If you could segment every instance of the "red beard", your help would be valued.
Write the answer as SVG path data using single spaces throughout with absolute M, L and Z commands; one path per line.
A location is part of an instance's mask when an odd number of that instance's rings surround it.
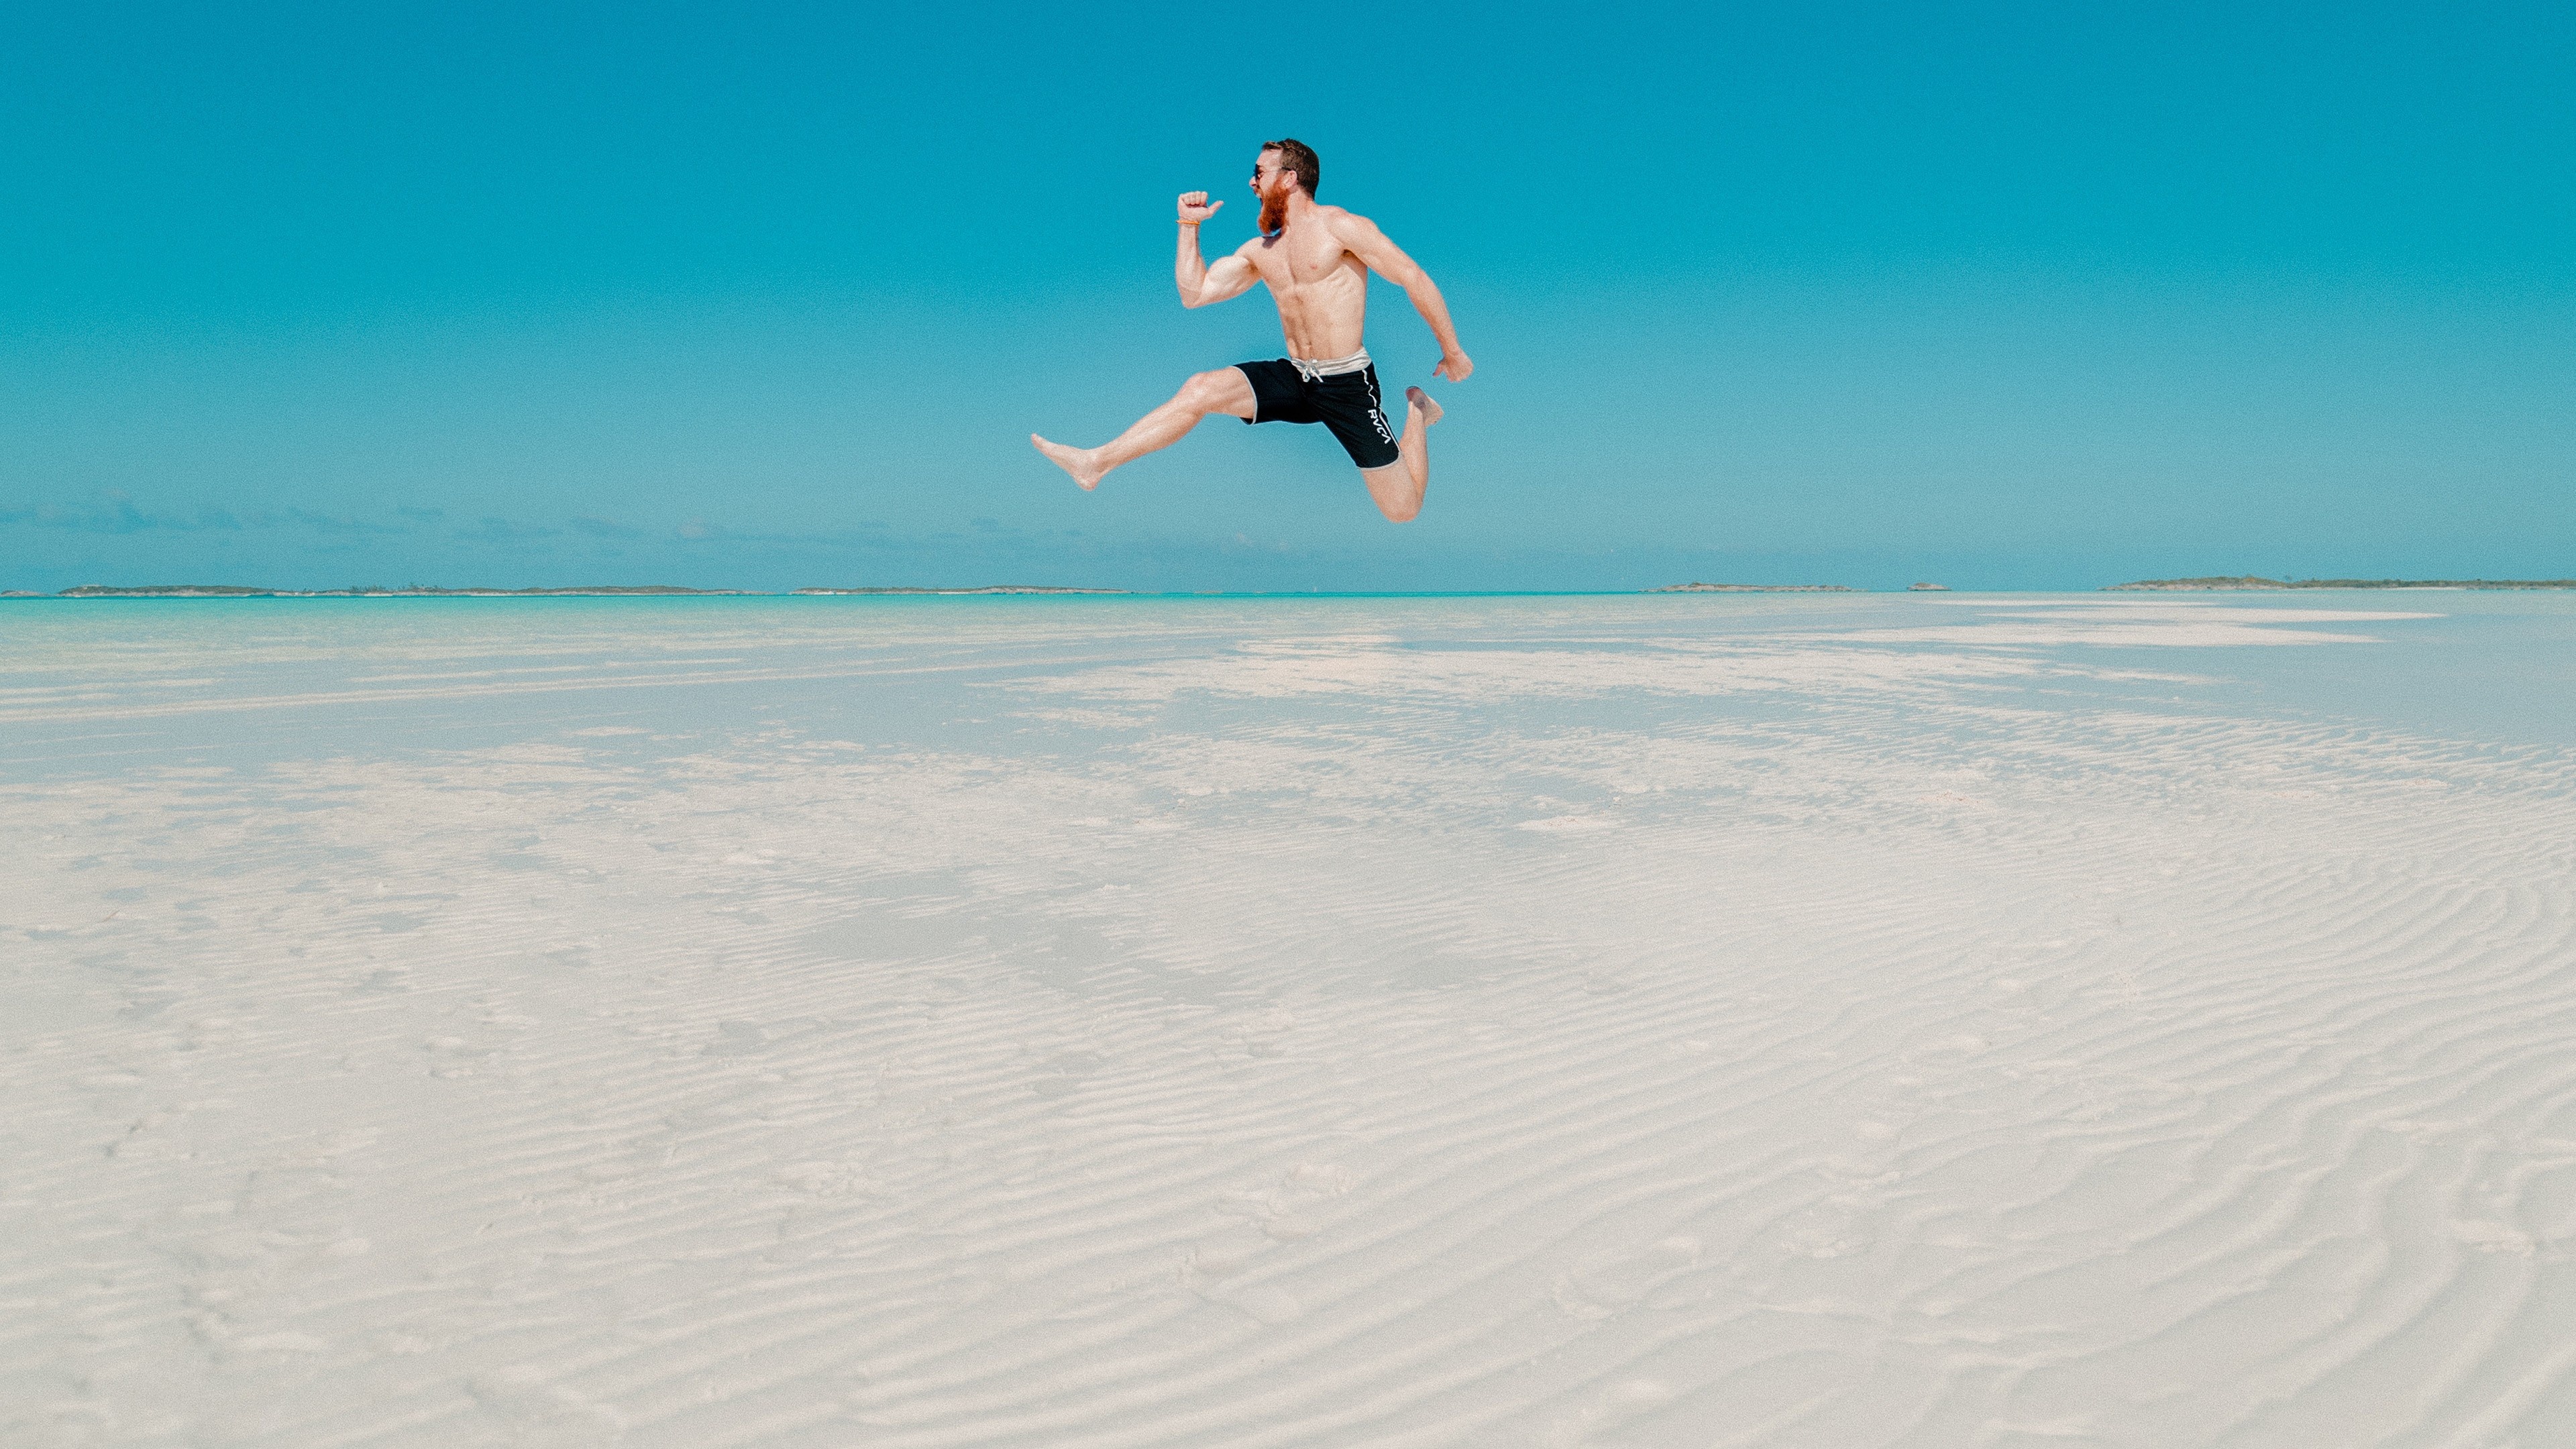
M 1282 186 L 1274 192 L 1263 195 L 1261 212 L 1258 224 L 1260 231 L 1265 234 L 1275 234 L 1283 229 L 1287 218 L 1288 202 L 1288 187 Z

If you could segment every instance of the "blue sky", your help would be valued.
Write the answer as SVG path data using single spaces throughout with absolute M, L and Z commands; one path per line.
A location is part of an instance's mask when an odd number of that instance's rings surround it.
M 2560 8 L 1918 7 L 1322 7 L 1274 24 L 1247 10 L 1053 7 L 162 7 L 13 9 L 0 82 L 0 588 L 115 582 L 808 585 L 1028 582 L 1186 589 L 1620 588 L 1694 579 L 2060 588 L 2201 571 L 2431 576 L 2576 575 L 2576 13 Z M 1171 196 L 1193 186 L 1240 198 L 1257 141 L 1284 132 L 1322 153 L 1322 198 L 1374 216 L 1445 288 L 1478 375 L 1450 386 L 1423 519 L 1385 525 L 1323 430 L 1214 423 L 1084 495 L 1026 448 L 1027 432 L 1096 443 L 1200 369 L 1281 351 L 1266 294 L 1186 313 L 1169 283 Z M 1428 379 L 1437 351 L 1399 292 L 1378 286 L 1369 342 L 1390 387 Z M 1209 226 L 1211 250 L 1250 234 L 1241 199 Z

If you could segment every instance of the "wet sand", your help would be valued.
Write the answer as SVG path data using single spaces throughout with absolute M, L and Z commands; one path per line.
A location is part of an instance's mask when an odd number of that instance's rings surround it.
M 2569 626 L 2545 604 L 2418 598 L 1688 597 L 1642 599 L 365 601 L 7 605 L 0 780 L 16 865 L 0 882 L 8 1157 L 0 1439 L 41 1444 L 1236 1445 L 2540 1445 L 2576 1414 L 2576 748 L 2483 730 L 2480 704 L 2421 640 Z M 2419 704 L 2374 718 L 2324 668 Z

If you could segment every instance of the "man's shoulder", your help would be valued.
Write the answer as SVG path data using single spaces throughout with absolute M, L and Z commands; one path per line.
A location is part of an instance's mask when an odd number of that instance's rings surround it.
M 1375 225 L 1366 217 L 1341 207 L 1318 204 L 1316 210 L 1329 228 L 1338 234 L 1376 231 Z

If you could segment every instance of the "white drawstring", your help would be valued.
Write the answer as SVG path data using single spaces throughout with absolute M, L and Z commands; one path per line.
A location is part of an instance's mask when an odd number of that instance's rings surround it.
M 1336 359 L 1312 360 L 1292 357 L 1288 359 L 1304 380 L 1311 383 L 1319 382 L 1325 377 L 1361 371 L 1371 365 L 1371 360 L 1364 347 L 1348 356 Z

